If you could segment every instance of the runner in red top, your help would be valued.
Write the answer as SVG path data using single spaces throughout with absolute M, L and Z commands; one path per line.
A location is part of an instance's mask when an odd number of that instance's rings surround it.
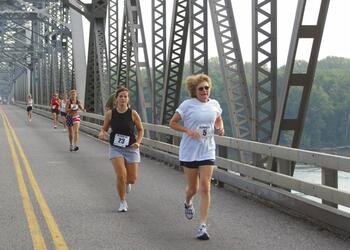
M 52 98 L 51 101 L 51 110 L 53 121 L 53 128 L 56 129 L 57 127 L 58 118 L 60 107 L 60 100 L 58 94 L 59 93 L 55 93 Z

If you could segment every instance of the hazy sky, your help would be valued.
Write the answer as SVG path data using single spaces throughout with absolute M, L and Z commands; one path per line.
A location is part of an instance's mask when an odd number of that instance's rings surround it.
M 350 34 L 349 30 L 350 22 L 350 0 L 331 0 L 319 56 L 319 60 L 329 55 L 336 56 L 341 56 L 350 58 Z M 286 63 L 292 29 L 294 21 L 296 8 L 298 0 L 283 0 L 277 1 L 278 13 L 278 30 L 277 34 L 278 38 L 278 65 L 283 65 Z M 231 0 L 238 33 L 240 45 L 244 61 L 251 62 L 251 53 L 252 47 L 251 35 L 252 31 L 251 12 L 251 0 Z M 151 37 L 151 0 L 140 0 L 146 37 Z M 307 0 L 306 13 L 304 19 L 304 24 L 314 24 L 316 19 L 315 13 L 318 13 L 318 9 L 320 5 L 321 0 Z M 309 47 L 307 42 L 300 44 L 297 59 L 306 59 L 308 56 Z M 167 27 L 167 35 L 169 35 L 173 4 L 173 0 L 167 0 Z M 209 57 L 217 56 L 217 52 L 215 43 L 214 36 L 209 35 Z M 148 39 L 148 54 L 151 55 L 151 39 Z M 213 33 L 211 20 L 209 17 L 209 34 Z M 87 27 L 85 33 L 88 35 Z M 90 2 L 88 0 L 82 2 Z

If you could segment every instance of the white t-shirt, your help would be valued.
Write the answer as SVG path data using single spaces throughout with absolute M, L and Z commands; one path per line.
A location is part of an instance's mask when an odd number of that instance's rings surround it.
M 65 111 L 66 107 L 66 102 L 63 100 L 61 100 L 60 107 L 60 111 L 62 112 L 66 112 L 66 109 Z
M 217 101 L 213 99 L 209 99 L 209 101 L 204 103 L 195 98 L 184 100 L 176 110 L 182 118 L 185 127 L 194 130 L 198 130 L 202 137 L 198 140 L 192 138 L 185 133 L 184 132 L 180 143 L 179 160 L 182 161 L 194 161 L 211 160 L 215 160 L 215 149 L 216 147 L 214 139 L 214 126 L 216 118 L 221 115 L 222 111 L 220 105 Z
M 29 99 L 31 100 L 27 100 L 27 107 L 30 107 L 28 106 L 32 107 L 33 105 L 33 99 Z

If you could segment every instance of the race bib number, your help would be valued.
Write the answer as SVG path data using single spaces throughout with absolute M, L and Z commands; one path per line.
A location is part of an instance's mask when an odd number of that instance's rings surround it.
M 210 137 L 213 136 L 213 132 L 210 126 L 208 125 L 199 125 L 197 129 L 199 132 L 202 138 L 205 139 Z
M 117 134 L 115 134 L 115 136 L 114 140 L 113 145 L 120 147 L 126 148 L 129 144 L 130 137 L 125 135 Z
M 54 105 L 53 104 L 52 109 L 56 109 L 56 105 Z

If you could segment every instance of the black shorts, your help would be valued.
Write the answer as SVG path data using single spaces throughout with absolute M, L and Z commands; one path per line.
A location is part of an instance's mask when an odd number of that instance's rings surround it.
M 32 111 L 33 107 L 32 109 L 32 106 L 27 106 L 27 112 Z
M 180 166 L 182 166 L 188 168 L 195 169 L 201 167 L 199 166 L 210 165 L 215 165 L 215 161 L 213 160 L 203 160 L 201 161 L 189 161 L 191 162 L 184 161 L 180 161 Z
M 57 115 L 61 112 L 57 109 L 51 109 L 51 113 L 56 113 Z
M 66 117 L 67 113 L 62 111 L 60 111 L 60 115 L 64 117 Z

